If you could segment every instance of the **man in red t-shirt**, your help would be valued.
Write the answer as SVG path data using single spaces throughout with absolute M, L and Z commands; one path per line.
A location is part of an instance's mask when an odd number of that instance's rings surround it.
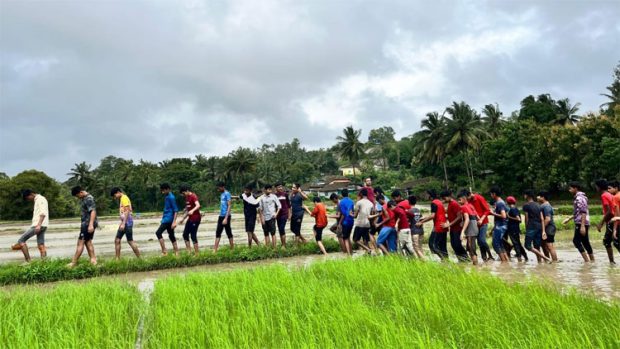
M 620 251 L 620 240 L 618 235 L 618 230 L 620 230 L 620 181 L 613 181 L 608 183 L 608 190 L 613 196 L 613 207 L 614 217 L 610 223 L 614 224 L 613 225 L 613 233 L 612 240 L 615 247 Z
M 199 247 L 197 237 L 197 232 L 201 221 L 200 206 L 197 195 L 191 191 L 190 186 L 182 185 L 179 191 L 185 197 L 186 203 L 184 214 L 180 222 L 180 226 L 188 219 L 183 232 L 183 236 L 188 253 L 192 254 L 192 248 L 189 241 L 191 236 L 194 247 L 194 252 L 197 256 L 199 252 Z
M 443 226 L 446 221 L 446 214 L 445 209 L 435 190 L 432 189 L 427 191 L 427 193 L 432 201 L 431 202 L 431 214 L 428 216 L 421 219 L 416 225 L 419 226 L 428 221 L 433 220 L 433 228 L 429 238 L 429 248 L 431 252 L 437 254 L 441 259 L 445 259 L 448 257 L 447 248 L 447 229 L 443 227 Z
M 440 193 L 443 202 L 447 204 L 447 222 L 444 223 L 443 227 L 449 229 L 451 247 L 452 247 L 455 254 L 460 261 L 470 261 L 467 252 L 463 246 L 461 240 L 461 234 L 463 218 L 461 212 L 461 206 L 453 199 L 451 190 L 445 190 Z
M 403 254 L 414 256 L 416 255 L 413 245 L 409 220 L 414 215 L 410 212 L 411 206 L 407 200 L 403 200 L 402 196 L 399 190 L 394 190 L 391 195 L 392 198 L 397 204 L 394 210 L 394 213 L 398 222 L 397 230 L 398 232 L 398 244 L 401 249 Z
M 476 193 L 472 193 L 466 190 L 465 192 L 468 194 L 468 201 L 473 205 L 476 210 L 478 217 L 478 222 L 479 232 L 477 240 L 478 244 L 480 248 L 481 254 L 483 260 L 494 260 L 494 257 L 492 256 L 490 248 L 487 242 L 487 231 L 489 222 L 488 217 L 491 211 L 488 203 L 485 198 L 481 195 Z
M 367 190 L 367 199 L 373 203 L 374 204 L 376 203 L 374 187 L 373 189 L 372 184 L 372 179 L 369 177 L 365 179 L 364 186 Z
M 597 230 L 600 232 L 604 224 L 606 228 L 604 236 L 603 243 L 606 249 L 610 263 L 615 264 L 613 252 L 612 243 L 614 241 L 613 237 L 614 223 L 610 222 L 614 215 L 614 197 L 611 193 L 607 191 L 609 185 L 607 181 L 603 179 L 595 180 L 596 189 L 601 193 L 601 198 L 603 217 L 601 221 L 597 226 Z M 619 251 L 620 253 L 620 248 L 615 244 Z

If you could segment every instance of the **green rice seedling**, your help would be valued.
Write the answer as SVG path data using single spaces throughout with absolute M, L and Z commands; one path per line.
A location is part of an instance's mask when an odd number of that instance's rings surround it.
M 134 287 L 116 282 L 96 282 L 87 284 L 66 284 L 49 288 L 29 287 L 0 292 L 0 348 L 10 348 L 134 348 L 136 340 L 138 320 L 144 308 L 141 294 Z
M 157 281 L 146 323 L 145 345 L 149 348 L 173 347 L 186 348 L 409 348 L 413 347 L 456 348 L 620 348 L 620 332 L 616 329 L 620 320 L 620 306 L 617 301 L 606 303 L 573 291 L 561 293 L 552 287 L 536 283 L 508 284 L 483 272 L 452 265 L 393 258 L 361 258 L 313 264 L 307 268 L 292 270 L 278 266 L 222 273 L 195 273 Z
M 225 247 L 214 253 L 210 250 L 204 250 L 196 256 L 183 253 L 178 257 L 170 255 L 164 257 L 158 256 L 146 257 L 139 259 L 132 258 L 122 259 L 118 261 L 101 259 L 96 267 L 84 260 L 74 268 L 70 269 L 65 266 L 70 260 L 65 258 L 40 261 L 35 261 L 26 266 L 11 264 L 0 266 L 0 285 L 4 285 L 20 283 L 32 283 L 76 279 L 81 279 L 105 275 L 111 275 L 132 272 L 137 272 L 204 265 L 223 263 L 253 261 L 273 258 L 277 258 L 316 254 L 321 252 L 315 242 L 306 244 L 289 246 L 285 249 L 273 249 L 263 246 L 249 248 L 245 246 L 239 246 L 232 250 Z M 339 250 L 338 243 L 331 239 L 325 239 L 324 244 L 328 252 L 335 252 Z

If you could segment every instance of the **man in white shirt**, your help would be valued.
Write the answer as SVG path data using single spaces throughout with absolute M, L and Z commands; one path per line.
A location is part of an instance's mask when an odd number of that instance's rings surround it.
M 22 190 L 22 196 L 24 200 L 30 201 L 34 202 L 33 216 L 30 228 L 19 238 L 18 243 L 12 246 L 12 250 L 21 250 L 28 264 L 31 260 L 28 248 L 26 241 L 36 235 L 38 248 L 42 259 L 46 257 L 46 250 L 44 242 L 45 232 L 49 224 L 49 216 L 48 203 L 45 197 L 29 189 Z

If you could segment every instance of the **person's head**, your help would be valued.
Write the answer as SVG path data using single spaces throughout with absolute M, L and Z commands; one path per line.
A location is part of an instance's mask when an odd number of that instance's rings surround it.
M 549 200 L 549 192 L 545 190 L 540 190 L 536 198 L 539 203 L 543 203 Z
M 457 194 L 457 198 L 458 202 L 462 205 L 466 204 L 470 195 L 470 193 L 466 190 L 462 190 Z
M 468 190 L 466 189 L 464 189 L 460 192 L 467 196 L 467 199 L 470 201 L 474 199 L 474 194 Z
M 511 206 L 516 205 L 516 198 L 512 196 L 508 196 L 506 199 L 506 203 Z
M 582 187 L 580 183 L 576 181 L 573 181 L 568 183 L 568 189 L 570 193 L 574 195 L 582 190 Z
M 435 189 L 430 189 L 426 191 L 430 199 L 433 200 L 437 199 L 438 197 L 437 193 Z
M 317 196 L 315 196 L 314 198 L 313 196 L 313 201 L 316 205 L 316 203 L 320 203 L 321 202 L 321 198 Z
M 349 192 L 348 189 L 344 188 L 346 189 L 342 189 L 341 192 L 342 197 L 345 198 L 349 196 Z
M 364 188 L 362 188 L 359 192 L 360 199 L 361 198 L 367 198 L 368 196 L 368 189 Z
M 595 184 L 597 191 L 602 192 L 607 190 L 608 186 L 608 184 L 607 180 L 603 179 L 597 179 L 595 182 Z
M 110 192 L 110 195 L 115 199 L 119 199 L 123 194 L 122 190 L 118 187 L 113 187 Z
M 263 190 L 266 195 L 268 195 L 272 193 L 273 187 L 271 184 L 268 184 L 264 185 L 264 186 Z
M 166 194 L 166 195 L 171 192 L 171 186 L 167 183 L 163 183 L 161 184 L 160 185 L 160 191 L 162 194 Z
M 33 201 L 35 196 L 36 196 L 36 193 L 30 189 L 24 189 L 21 191 L 22 197 L 23 199 L 29 201 Z
M 394 190 L 393 192 L 392 190 L 391 196 L 392 200 L 393 200 L 397 202 L 403 201 L 401 192 L 398 190 Z
M 81 186 L 74 186 L 71 190 L 71 195 L 75 197 L 82 198 L 85 196 L 86 196 L 86 192 L 84 190 Z
M 533 201 L 535 197 L 534 190 L 530 189 L 526 189 L 528 190 L 524 190 L 523 195 L 524 199 L 528 201 Z
M 608 190 L 611 194 L 616 195 L 620 190 L 619 185 L 620 187 L 620 182 L 616 180 L 614 181 L 610 181 L 608 184 Z
M 372 186 L 372 179 L 370 177 L 366 177 L 368 178 L 365 178 L 364 182 L 365 186 L 369 187 Z
M 276 192 L 278 192 L 279 193 L 284 191 L 284 187 L 282 183 L 280 182 L 279 182 L 275 184 Z
M 384 205 L 386 200 L 384 195 L 383 194 L 376 196 L 376 201 L 380 203 L 382 205 Z
M 501 197 L 502 193 L 500 188 L 496 186 L 493 186 L 490 190 L 489 192 L 492 199 L 494 199 L 494 200 Z
M 388 208 L 392 209 L 397 206 L 397 202 L 393 200 L 389 200 L 387 204 Z
M 450 202 L 452 199 L 452 192 L 449 190 L 443 190 L 440 194 L 440 196 L 444 202 Z
M 251 194 L 253 190 L 253 186 L 248 184 L 244 186 L 244 192 L 246 195 L 250 195 Z
M 293 193 L 297 193 L 301 191 L 301 185 L 299 183 L 295 183 L 293 184 L 291 189 Z
M 191 192 L 191 188 L 187 185 L 181 185 L 179 188 L 179 193 L 180 191 L 181 195 L 186 196 L 190 194 Z
M 220 181 L 221 182 L 216 183 L 216 187 L 218 192 L 222 192 L 226 191 L 226 188 L 225 183 Z
M 329 198 L 333 203 L 338 203 L 339 199 L 337 194 L 336 193 L 332 193 Z
M 417 197 L 415 195 L 411 195 L 408 197 L 408 201 L 411 206 L 415 206 L 417 203 Z
M 385 194 L 382 188 L 380 187 L 375 187 L 374 190 L 373 190 L 376 196 L 381 195 L 385 195 Z

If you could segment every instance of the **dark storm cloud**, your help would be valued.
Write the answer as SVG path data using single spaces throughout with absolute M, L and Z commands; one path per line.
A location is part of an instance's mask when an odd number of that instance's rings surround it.
M 479 110 L 484 104 L 497 102 L 508 115 L 525 95 L 549 92 L 555 97 L 582 103 L 582 111 L 595 110 L 604 101 L 599 95 L 610 82 L 612 69 L 620 57 L 618 19 L 620 12 L 616 2 L 505 2 L 403 1 L 381 2 L 355 1 L 307 1 L 155 2 L 5 1 L 0 4 L 0 170 L 13 175 L 25 169 L 39 168 L 62 180 L 73 163 L 85 160 L 94 164 L 106 154 L 154 161 L 200 153 L 223 155 L 241 145 L 252 147 L 299 138 L 305 147 L 331 146 L 343 125 L 351 124 L 364 130 L 364 139 L 370 129 L 390 124 L 401 137 L 416 131 L 425 112 L 442 109 L 453 100 L 466 100 Z

